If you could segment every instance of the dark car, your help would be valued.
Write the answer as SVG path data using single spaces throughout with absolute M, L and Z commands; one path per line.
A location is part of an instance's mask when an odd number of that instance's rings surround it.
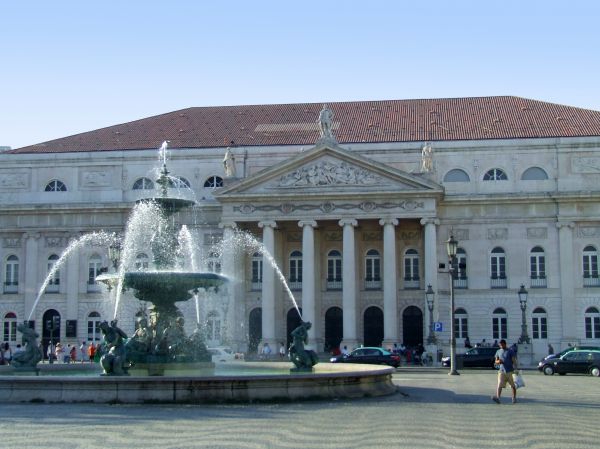
M 500 347 L 475 347 L 462 354 L 456 354 L 456 361 L 458 366 L 469 367 L 494 368 L 495 355 L 499 348 Z M 450 366 L 450 357 L 442 357 L 442 366 L 446 367 Z
M 353 350 L 349 355 L 339 355 L 331 358 L 329 362 L 336 363 L 352 363 L 375 364 L 385 364 L 396 368 L 400 366 L 400 356 L 392 353 L 382 348 L 376 347 L 363 347 Z
M 538 369 L 541 370 L 543 366 L 547 364 L 551 359 L 559 358 L 569 352 L 573 350 L 593 350 L 600 351 L 600 347 L 594 346 L 576 346 L 574 347 L 569 347 L 563 350 L 558 353 L 548 355 L 541 360 L 538 364 Z
M 553 358 L 546 361 L 542 366 L 538 366 L 538 369 L 546 375 L 552 375 L 555 373 L 562 375 L 569 373 L 586 374 L 590 374 L 596 377 L 600 377 L 600 350 L 590 350 L 576 349 L 570 351 L 558 358 Z

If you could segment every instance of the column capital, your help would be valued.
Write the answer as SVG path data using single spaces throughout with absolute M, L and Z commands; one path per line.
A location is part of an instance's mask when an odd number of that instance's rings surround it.
M 223 221 L 218 224 L 219 229 L 230 228 L 236 229 L 237 227 L 237 223 L 234 221 Z
M 425 217 L 420 220 L 420 224 L 424 226 L 428 224 L 440 225 L 440 220 L 436 217 Z
M 264 228 L 268 227 L 275 228 L 277 227 L 277 225 L 276 221 L 261 221 L 257 224 L 260 228 Z
M 317 222 L 314 220 L 302 220 L 298 222 L 298 226 L 302 228 L 303 228 L 306 226 L 313 227 L 311 228 L 316 228 L 317 226 Z
M 574 229 L 575 227 L 575 223 L 571 221 L 559 221 L 555 224 L 558 229 L 562 229 L 564 227 L 571 228 L 569 229 Z
M 379 224 L 382 226 L 384 226 L 388 224 L 390 224 L 394 226 L 397 226 L 399 223 L 398 219 L 394 218 L 383 218 L 379 220 Z
M 356 227 L 358 224 L 357 220 L 355 219 L 346 218 L 344 219 L 339 220 L 338 224 L 343 227 L 344 226 L 349 225 L 353 227 Z

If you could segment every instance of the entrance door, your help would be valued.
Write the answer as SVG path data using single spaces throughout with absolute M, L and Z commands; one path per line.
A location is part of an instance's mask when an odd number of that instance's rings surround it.
M 60 331 L 61 323 L 60 316 L 59 312 L 53 309 L 48 309 L 43 315 L 42 324 L 43 322 L 42 337 L 43 352 L 44 357 L 47 357 L 47 354 L 48 346 L 52 340 L 54 346 L 60 340 Z
M 325 351 L 329 352 L 335 348 L 338 348 L 343 338 L 343 312 L 341 308 L 337 307 L 331 307 L 326 311 L 325 318 Z
M 301 323 L 301 318 L 302 308 L 298 311 L 296 308 L 292 308 L 287 312 L 286 341 L 286 346 L 288 349 L 292 341 L 291 332 L 298 327 Z
M 414 347 L 420 344 L 423 344 L 423 315 L 421 310 L 415 306 L 408 306 L 403 313 L 403 343 L 408 347 Z
M 248 330 L 249 328 L 248 343 L 248 352 L 251 354 L 257 354 L 258 346 L 262 337 L 262 309 L 259 307 L 252 310 L 249 315 L 249 323 Z
M 382 309 L 373 306 L 366 309 L 364 313 L 364 346 L 371 346 L 380 347 L 382 343 L 384 335 L 383 324 L 384 321 Z

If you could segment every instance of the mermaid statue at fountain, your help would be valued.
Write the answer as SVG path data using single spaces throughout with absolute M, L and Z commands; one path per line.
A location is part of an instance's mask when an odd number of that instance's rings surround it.
M 22 335 L 22 345 L 24 349 L 22 352 L 16 353 L 12 356 L 11 365 L 17 369 L 35 369 L 38 362 L 42 361 L 42 353 L 37 341 L 39 334 L 24 323 L 20 323 L 17 325 L 17 329 Z
M 300 371 L 306 371 L 310 372 L 313 370 L 313 366 L 318 363 L 318 357 L 314 350 L 305 349 L 305 345 L 308 340 L 308 331 L 313 325 L 309 322 L 301 322 L 300 326 L 299 326 L 290 333 L 293 338 L 293 341 L 290 347 L 289 354 L 290 361 L 296 366 L 289 371 L 295 372 Z

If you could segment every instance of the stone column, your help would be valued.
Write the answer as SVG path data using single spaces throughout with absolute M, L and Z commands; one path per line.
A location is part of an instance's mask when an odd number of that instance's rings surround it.
M 383 228 L 383 291 L 384 313 L 384 339 L 382 344 L 384 348 L 393 347 L 393 343 L 398 343 L 397 300 L 397 284 L 396 280 L 397 272 L 396 249 L 396 241 L 395 228 L 398 224 L 398 220 L 393 218 L 380 219 L 379 223 Z
M 316 314 L 315 295 L 315 250 L 314 229 L 317 225 L 316 221 L 311 220 L 301 221 L 297 224 L 303 229 L 302 248 L 302 315 L 303 321 L 310 321 L 312 326 L 308 333 L 308 345 L 311 349 L 318 350 L 317 345 L 317 330 L 320 330 L 320 316 Z
M 42 234 L 38 233 L 24 233 L 25 242 L 25 260 L 22 266 L 25 270 L 25 280 L 24 284 L 19 286 L 19 290 L 24 292 L 24 300 L 25 304 L 24 311 L 26 320 L 32 310 L 38 291 L 41 286 L 41 282 L 38 278 L 39 254 L 39 240 Z M 36 319 L 36 315 L 32 315 L 32 319 Z M 38 313 L 39 309 L 34 312 Z
M 223 229 L 222 252 L 222 274 L 230 280 L 222 287 L 221 295 L 226 296 L 226 302 L 224 310 L 225 337 L 227 341 L 234 349 L 238 349 L 241 343 L 240 333 L 243 337 L 243 327 L 240 331 L 239 323 L 244 323 L 243 316 L 239 309 L 244 307 L 243 295 L 239 295 L 240 278 L 236 270 L 236 261 L 239 257 L 239 249 L 234 240 L 236 222 L 224 222 L 219 224 L 219 228 Z
M 437 227 L 440 222 L 438 218 L 423 218 L 420 222 L 424 227 L 424 291 L 426 291 L 428 285 L 431 285 L 434 292 L 434 311 L 433 315 L 439 315 L 439 298 L 437 282 L 438 265 L 437 252 Z M 425 333 L 424 337 L 424 341 L 426 341 L 431 325 L 430 316 L 425 294 L 423 293 L 425 324 L 424 329 Z M 427 348 L 429 352 L 433 352 L 433 348 Z M 439 336 L 436 336 L 436 340 L 439 340 Z
M 274 355 L 278 349 L 275 331 L 275 272 L 267 255 L 263 255 L 263 271 L 262 294 L 262 339 L 259 351 L 264 343 L 268 343 Z M 263 246 L 273 258 L 275 253 L 275 241 L 274 230 L 277 224 L 273 221 L 259 222 L 259 227 L 263 229 Z
M 561 346 L 566 347 L 568 343 L 574 344 L 578 343 L 575 323 L 577 322 L 575 297 L 573 244 L 573 230 L 576 225 L 572 222 L 558 222 L 556 225 L 559 230 L 559 248 L 560 270 L 560 282 L 562 313 L 562 333 Z
M 356 284 L 357 278 L 355 256 L 355 228 L 358 224 L 356 219 L 343 219 L 339 221 L 339 225 L 343 227 L 343 266 L 342 275 L 343 279 L 342 286 L 343 312 L 343 339 L 341 346 L 347 346 L 349 351 L 358 345 L 356 309 L 357 305 Z

